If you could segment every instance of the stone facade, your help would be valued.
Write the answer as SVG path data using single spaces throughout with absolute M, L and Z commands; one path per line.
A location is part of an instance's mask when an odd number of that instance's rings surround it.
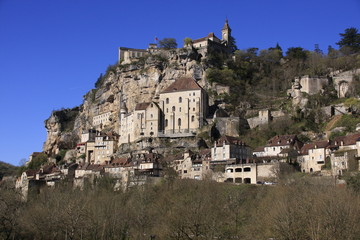
M 187 77 L 183 77 L 178 79 L 160 94 L 159 104 L 163 117 L 163 132 L 158 136 L 163 137 L 179 137 L 194 136 L 197 130 L 203 126 L 206 118 L 208 106 L 207 103 L 207 96 L 204 90 L 193 78 Z
M 211 148 L 211 160 L 216 162 L 227 161 L 233 160 L 236 163 L 241 163 L 248 162 L 252 157 L 252 149 L 239 139 L 234 137 L 226 136 L 224 136 L 214 143 L 214 147 Z

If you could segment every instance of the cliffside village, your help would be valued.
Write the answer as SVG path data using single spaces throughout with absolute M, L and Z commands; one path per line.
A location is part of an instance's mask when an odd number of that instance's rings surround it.
M 207 93 L 193 77 L 185 76 L 177 79 L 168 87 L 157 95 L 149 102 L 138 103 L 134 109 L 128 109 L 124 100 L 120 95 L 119 132 L 109 132 L 101 130 L 111 121 L 111 112 L 105 112 L 93 117 L 93 129 L 84 130 L 81 136 L 81 141 L 77 144 L 75 161 L 61 166 L 56 165 L 56 162 L 46 165 L 35 171 L 31 170 L 25 171 L 17 181 L 16 186 L 26 194 L 29 188 L 39 186 L 52 186 L 62 179 L 69 179 L 78 187 L 83 188 L 85 179 L 92 179 L 103 176 L 109 176 L 117 180 L 116 188 L 119 189 L 158 180 L 172 172 L 180 179 L 186 178 L 199 180 L 212 179 L 218 182 L 227 182 L 237 184 L 275 184 L 282 168 L 281 164 L 297 164 L 302 172 L 330 176 L 341 176 L 347 171 L 359 171 L 360 149 L 360 132 L 345 136 L 337 137 L 333 140 L 305 143 L 301 142 L 296 135 L 288 135 L 276 136 L 268 140 L 266 145 L 252 150 L 247 144 L 226 129 L 227 124 L 223 126 L 222 136 L 209 147 L 200 147 L 195 151 L 185 147 L 176 149 L 172 155 L 165 157 L 152 147 L 152 142 L 158 139 L 169 139 L 195 138 L 199 130 L 206 125 L 219 124 L 232 119 L 221 108 L 209 117 L 209 110 Z M 318 92 L 324 84 L 327 84 L 325 79 L 310 80 L 309 76 L 297 80 L 289 93 L 299 105 L 301 101 L 299 92 L 306 92 L 311 95 Z M 218 38 L 212 33 L 205 37 L 193 41 L 193 46 L 205 51 L 211 45 L 227 50 L 231 30 L 227 21 L 222 30 L 222 40 Z M 265 109 L 259 111 L 259 116 L 247 119 L 250 128 L 268 124 L 271 120 L 284 115 L 281 111 L 272 112 Z M 120 48 L 119 59 L 126 63 L 156 50 L 156 45 L 151 45 L 147 50 L 124 48 Z M 134 143 L 139 145 L 139 150 L 120 155 L 116 153 L 123 145 Z M 327 111 L 329 115 L 346 114 L 346 109 L 342 106 L 331 106 Z M 347 91 L 345 81 L 338 81 L 340 97 L 344 97 Z M 33 153 L 29 160 L 34 157 L 38 153 Z

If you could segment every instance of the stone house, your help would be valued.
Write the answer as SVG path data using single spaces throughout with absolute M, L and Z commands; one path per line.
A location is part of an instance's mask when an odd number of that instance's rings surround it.
M 340 150 L 344 150 L 357 149 L 359 157 L 360 155 L 360 133 L 354 133 L 356 134 L 352 134 L 345 136 L 341 136 L 334 138 L 330 147 L 332 151 Z
M 111 159 L 111 157 L 115 152 L 117 148 L 118 136 L 117 134 L 111 133 L 105 133 L 97 132 L 99 133 L 95 136 L 94 149 L 94 163 L 97 164 L 106 164 L 110 163 Z
M 201 151 L 200 150 L 199 154 L 195 154 L 191 151 L 189 150 L 185 151 L 183 155 L 173 162 L 173 167 L 178 174 L 179 179 L 188 179 L 203 180 L 211 173 L 210 164 L 210 153 L 209 149 L 205 149 Z
M 300 155 L 298 157 L 298 162 L 300 163 L 302 172 L 310 173 L 315 172 L 319 172 L 325 164 L 326 161 L 329 161 L 330 151 L 329 147 L 330 145 L 330 141 L 319 141 L 317 142 L 313 142 L 304 144 L 300 151 Z
M 197 130 L 203 126 L 207 116 L 208 104 L 206 91 L 198 84 L 194 78 L 190 77 L 181 77 L 160 93 L 159 100 L 159 105 L 162 112 L 162 127 L 163 131 L 159 133 L 159 137 L 183 137 L 194 136 Z
M 231 161 L 235 163 L 244 163 L 249 162 L 249 161 L 252 157 L 252 151 L 250 147 L 248 146 L 238 138 L 224 135 L 226 136 L 219 137 L 221 138 L 214 142 L 214 147 L 211 148 L 211 161 L 214 162 L 222 162 L 226 161 L 227 162 Z
M 268 141 L 268 142 L 264 147 L 264 151 L 262 152 L 257 151 L 256 154 L 260 156 L 260 155 L 264 157 L 274 157 L 279 156 L 283 149 L 287 148 L 291 148 L 299 152 L 303 144 L 301 141 L 299 141 L 296 135 L 277 135 Z
M 357 154 L 357 149 L 349 149 L 345 150 L 339 150 L 332 153 L 330 158 L 331 160 L 331 167 L 332 175 L 335 176 L 342 176 L 345 172 L 352 171 L 359 171 L 359 161 L 360 159 Z

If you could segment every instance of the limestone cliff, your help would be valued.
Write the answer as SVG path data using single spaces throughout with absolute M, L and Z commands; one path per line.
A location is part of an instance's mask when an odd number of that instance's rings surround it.
M 159 93 L 178 78 L 185 75 L 194 77 L 202 87 L 207 88 L 204 75 L 207 66 L 201 62 L 201 57 L 194 48 L 184 48 L 182 49 L 160 51 L 155 54 L 150 54 L 135 61 L 130 64 L 122 64 L 109 67 L 104 77 L 97 83 L 98 87 L 89 91 L 84 97 L 82 105 L 76 109 L 55 111 L 51 115 L 45 122 L 45 126 L 47 130 L 48 134 L 43 150 L 50 154 L 54 154 L 61 148 L 73 148 L 73 142 L 80 139 L 80 135 L 83 130 L 94 128 L 98 130 L 112 130 L 118 133 L 119 125 L 120 99 L 125 102 L 129 112 L 133 111 L 137 103 L 153 101 L 157 101 Z M 63 144 L 68 141 L 69 144 Z

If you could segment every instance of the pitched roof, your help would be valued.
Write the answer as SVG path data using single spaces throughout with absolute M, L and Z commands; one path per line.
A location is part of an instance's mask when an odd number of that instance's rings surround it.
M 191 42 L 196 43 L 197 43 L 205 41 L 211 38 L 216 38 L 218 39 L 212 31 L 211 33 L 210 33 L 205 37 L 201 37 L 203 38 L 196 39 Z
M 345 136 L 341 136 L 334 138 L 333 142 L 331 146 L 332 147 L 342 146 L 355 145 L 358 140 L 359 142 L 360 138 L 360 133 L 355 133 L 357 134 L 353 134 Z
M 330 144 L 330 142 L 328 141 L 317 141 L 319 142 L 314 142 L 303 144 L 305 145 L 301 148 L 300 153 L 300 154 L 305 155 L 307 155 L 309 150 L 312 149 L 323 148 L 327 148 Z
M 152 103 L 148 102 L 144 102 L 142 103 L 138 103 L 135 108 L 135 110 L 146 110 L 146 108 Z
M 198 83 L 193 78 L 189 77 L 182 77 L 178 79 L 162 92 L 162 93 L 166 93 L 182 91 L 196 90 L 200 90 L 202 89 Z
M 295 135 L 278 135 L 269 140 L 267 145 L 265 146 L 267 147 L 278 146 L 282 146 L 287 145 L 294 144 L 294 141 L 297 140 L 297 136 Z
M 223 146 L 221 145 L 225 142 L 227 144 L 242 145 L 246 145 L 245 142 L 242 141 L 238 138 L 230 136 L 224 135 L 225 136 L 221 136 L 220 139 L 218 139 L 216 143 L 217 143 L 217 146 Z

